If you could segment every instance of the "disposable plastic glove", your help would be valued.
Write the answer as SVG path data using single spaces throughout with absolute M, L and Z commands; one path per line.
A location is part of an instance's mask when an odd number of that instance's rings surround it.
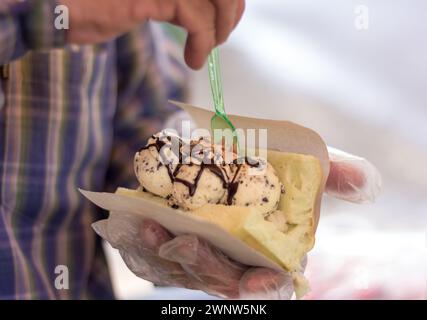
M 373 203 L 378 196 L 382 187 L 382 182 L 380 174 L 376 168 L 368 161 L 366 159 L 349 154 L 334 148 L 328 147 L 330 162 L 330 172 L 325 190 L 327 194 L 340 199 L 356 203 Z

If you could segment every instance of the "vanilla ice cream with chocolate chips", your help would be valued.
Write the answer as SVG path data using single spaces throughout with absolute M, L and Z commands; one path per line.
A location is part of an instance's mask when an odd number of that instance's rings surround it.
M 134 164 L 137 179 L 145 191 L 167 199 L 170 206 L 188 211 L 197 209 L 207 204 L 218 204 L 238 206 L 255 207 L 261 212 L 267 215 L 271 214 L 277 209 L 281 194 L 285 191 L 273 167 L 263 159 L 259 158 L 243 159 L 234 154 L 230 163 L 226 162 L 223 156 L 225 152 L 222 147 L 213 145 L 208 139 L 202 138 L 197 140 L 187 141 L 167 132 L 160 132 L 150 138 L 146 146 L 136 153 Z

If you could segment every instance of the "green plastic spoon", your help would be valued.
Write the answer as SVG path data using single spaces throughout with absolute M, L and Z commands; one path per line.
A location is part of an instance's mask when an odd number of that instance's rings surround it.
M 208 61 L 208 66 L 210 82 L 212 91 L 213 99 L 215 110 L 215 115 L 211 119 L 211 127 L 212 133 L 215 133 L 215 129 L 230 129 L 233 134 L 233 144 L 238 148 L 238 141 L 235 127 L 231 122 L 227 116 L 225 110 L 221 77 L 219 59 L 219 52 L 218 48 L 214 48 L 209 56 Z M 214 142 L 221 145 L 223 136 L 214 134 Z

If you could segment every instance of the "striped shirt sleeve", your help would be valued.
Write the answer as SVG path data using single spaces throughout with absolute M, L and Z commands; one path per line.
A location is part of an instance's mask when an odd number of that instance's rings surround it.
M 29 50 L 46 49 L 63 46 L 66 41 L 66 29 L 55 28 L 56 10 L 58 4 L 56 0 L 0 0 L 0 65 L 6 64 L 13 60 L 22 56 Z

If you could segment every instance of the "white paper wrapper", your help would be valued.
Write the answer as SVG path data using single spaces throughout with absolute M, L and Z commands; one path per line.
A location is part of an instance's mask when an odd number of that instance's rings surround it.
M 114 245 L 118 243 L 118 239 L 125 239 L 120 233 L 125 233 L 126 238 L 135 236 L 135 240 L 138 241 L 137 232 L 136 228 L 143 219 L 149 219 L 154 220 L 163 226 L 175 235 L 190 234 L 196 235 L 206 240 L 221 250 L 227 255 L 233 259 L 247 265 L 260 266 L 281 270 L 280 266 L 264 257 L 264 256 L 248 246 L 240 240 L 233 236 L 216 225 L 184 212 L 174 209 L 162 206 L 154 201 L 150 201 L 133 197 L 107 193 L 98 193 L 80 190 L 83 195 L 100 207 L 113 213 L 110 217 L 107 225 L 103 226 L 106 220 L 94 224 L 94 228 L 99 235 Z M 128 219 L 131 223 L 122 222 Z M 131 230 L 122 227 L 123 224 Z
M 142 199 L 137 197 L 106 193 L 98 193 L 80 190 L 82 194 L 95 204 L 111 213 L 109 219 L 96 222 L 93 227 L 97 233 L 114 247 L 120 250 L 126 262 L 134 265 L 139 263 L 136 257 L 139 239 L 138 234 L 138 227 L 143 219 L 153 219 L 175 235 L 191 234 L 207 241 L 225 253 L 230 258 L 249 266 L 265 267 L 283 271 L 282 267 L 277 264 L 218 226 L 194 216 L 189 213 L 163 206 L 155 197 L 151 199 Z M 317 226 L 320 209 L 321 198 L 329 171 L 329 160 L 326 146 L 318 134 L 313 131 L 290 122 L 286 121 L 267 120 L 248 118 L 237 116 L 229 116 L 236 128 L 247 129 L 268 129 L 268 149 L 273 150 L 311 155 L 319 159 L 323 170 L 323 177 L 320 190 L 317 195 L 317 202 L 315 208 L 315 222 Z M 174 103 L 189 113 L 199 128 L 210 129 L 210 120 L 213 113 L 203 109 L 180 103 Z M 128 165 L 133 165 L 131 158 Z M 141 141 L 142 145 L 146 141 Z

